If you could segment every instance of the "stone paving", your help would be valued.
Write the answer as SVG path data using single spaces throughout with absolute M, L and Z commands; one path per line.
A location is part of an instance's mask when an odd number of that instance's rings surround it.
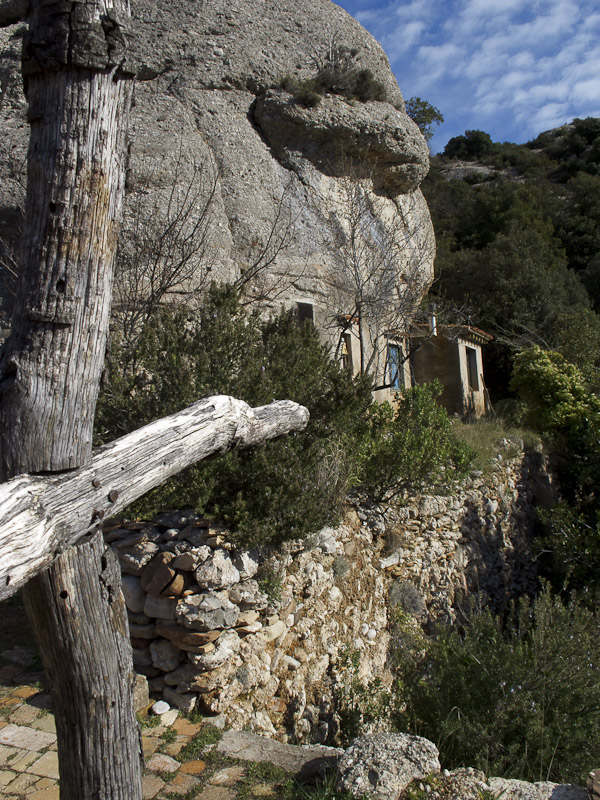
M 143 780 L 143 800 L 167 800 L 201 798 L 205 800 L 232 800 L 236 798 L 283 797 L 282 783 L 289 777 L 281 770 L 262 770 L 254 765 L 225 756 L 218 752 L 215 743 L 221 733 L 204 721 L 190 721 L 172 710 L 161 716 L 147 716 L 142 727 L 142 741 L 146 762 Z M 24 665 L 31 653 L 19 647 L 0 652 L 0 797 L 4 800 L 59 800 L 59 776 L 56 733 L 50 695 L 43 687 L 43 675 Z

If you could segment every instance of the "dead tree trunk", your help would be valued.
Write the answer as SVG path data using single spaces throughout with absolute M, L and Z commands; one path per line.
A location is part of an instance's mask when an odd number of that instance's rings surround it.
M 129 14 L 127 0 L 33 0 L 15 5 L 28 14 L 29 31 L 24 42 L 22 67 L 31 128 L 28 158 L 28 186 L 13 331 L 0 357 L 0 470 L 3 479 L 25 472 L 60 471 L 75 468 L 90 458 L 93 416 L 104 357 L 112 288 L 113 269 L 124 182 L 125 141 L 132 83 L 125 71 L 125 22 Z M 124 606 L 114 579 L 108 579 L 102 544 L 99 540 L 60 557 L 47 573 L 35 579 L 25 590 L 27 607 L 40 642 L 43 661 L 54 692 L 63 800 L 138 800 L 141 796 L 141 752 L 132 703 L 133 679 Z

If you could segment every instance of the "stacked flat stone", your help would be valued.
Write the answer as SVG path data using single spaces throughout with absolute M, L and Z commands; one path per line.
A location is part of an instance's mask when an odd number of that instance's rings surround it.
M 340 679 L 337 656 L 347 645 L 364 650 L 363 666 L 366 676 L 378 675 L 384 667 L 388 644 L 384 576 L 372 562 L 373 536 L 352 511 L 346 524 L 323 530 L 305 542 L 289 542 L 270 561 L 269 571 L 281 577 L 276 599 L 266 597 L 255 577 L 261 560 L 257 554 L 232 545 L 224 528 L 188 512 L 158 515 L 152 522 L 113 523 L 105 526 L 105 538 L 120 559 L 136 671 L 146 676 L 152 693 L 186 713 L 195 708 L 209 715 L 225 714 L 228 725 L 284 739 L 291 733 L 298 742 L 316 737 L 323 742 L 337 732 L 332 703 L 335 682 Z M 342 561 L 344 569 L 340 571 L 333 563 Z
M 236 549 L 226 540 L 223 528 L 192 514 L 178 513 L 158 515 L 152 523 L 129 523 L 107 527 L 105 537 L 119 558 L 123 575 L 123 590 L 128 611 L 134 662 L 137 670 L 148 678 L 151 690 L 161 692 L 165 700 L 187 712 L 195 706 L 198 694 L 211 689 L 211 672 L 224 665 L 233 654 L 239 652 L 242 638 L 263 628 L 258 613 L 267 608 L 268 599 L 253 578 L 258 568 L 258 560 L 250 553 Z
M 513 441 L 503 440 L 499 445 L 499 451 L 486 474 L 477 473 L 450 494 L 441 496 L 424 495 L 404 498 L 402 505 L 383 505 L 359 510 L 359 514 L 371 528 L 384 528 L 388 543 L 387 551 L 379 566 L 397 581 L 408 581 L 417 589 L 425 604 L 430 618 L 454 620 L 455 610 L 470 594 L 484 593 L 495 612 L 501 612 L 511 598 L 535 592 L 538 571 L 530 549 L 537 518 L 536 504 L 546 508 L 553 493 L 552 478 L 543 455 L 539 450 L 526 450 L 520 440 Z

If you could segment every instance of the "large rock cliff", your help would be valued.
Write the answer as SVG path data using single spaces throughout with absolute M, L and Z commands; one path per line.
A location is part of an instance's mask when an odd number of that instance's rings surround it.
M 430 219 L 418 185 L 428 170 L 428 149 L 418 129 L 405 112 L 403 98 L 382 49 L 358 23 L 330 0 L 243 0 L 235 5 L 223 0 L 133 0 L 131 64 L 136 74 L 135 106 L 132 113 L 128 208 L 124 252 L 135 248 L 131 241 L 148 240 L 179 215 L 182 231 L 194 230 L 203 239 L 191 256 L 203 278 L 233 279 L 259 271 L 258 281 L 273 305 L 307 302 L 314 304 L 316 321 L 324 322 L 330 307 L 330 285 L 340 264 L 336 244 L 348 214 L 347 180 L 360 181 L 370 201 L 374 224 L 386 235 L 402 241 L 397 284 L 418 272 L 421 293 L 430 282 L 434 246 Z M 20 40 L 25 26 L 15 24 L 1 31 L 0 234 L 9 237 L 16 230 L 23 191 L 27 130 L 19 69 Z M 360 102 L 329 93 L 315 108 L 306 107 L 280 87 L 283 78 L 301 81 L 315 74 L 316 65 L 338 48 L 344 49 L 356 69 L 369 69 L 384 88 L 387 101 Z

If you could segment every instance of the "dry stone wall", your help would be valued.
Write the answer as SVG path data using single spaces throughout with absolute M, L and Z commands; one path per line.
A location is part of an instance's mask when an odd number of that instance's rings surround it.
M 478 596 L 496 611 L 500 611 L 511 598 L 535 592 L 536 566 L 531 549 L 531 540 L 537 520 L 536 507 L 548 505 L 554 494 L 551 476 L 541 449 L 525 448 L 522 442 L 503 439 L 488 474 L 477 473 L 451 495 L 411 497 L 403 506 L 375 509 L 368 512 L 386 538 L 386 555 L 381 563 L 394 582 L 390 587 L 390 600 L 406 604 L 407 610 L 424 619 L 454 619 L 468 598 Z M 406 582 L 418 592 L 405 588 Z
M 335 704 L 336 689 L 348 684 L 348 653 L 360 653 L 358 679 L 366 682 L 378 676 L 388 686 L 392 678 L 386 667 L 389 646 L 388 609 L 399 604 L 423 623 L 438 617 L 453 618 L 467 596 L 478 592 L 498 608 L 512 596 L 533 590 L 535 575 L 530 543 L 535 517 L 534 502 L 549 485 L 540 453 L 526 453 L 520 445 L 508 444 L 487 479 L 481 474 L 452 496 L 411 498 L 400 506 L 369 506 L 356 497 L 341 526 L 324 529 L 306 541 L 288 543 L 275 555 L 244 550 L 228 541 L 226 530 L 190 513 L 165 513 L 150 522 L 112 524 L 104 534 L 120 560 L 136 669 L 148 678 L 151 691 L 176 707 L 221 717 L 228 727 L 247 729 L 285 741 L 337 741 L 338 727 Z

